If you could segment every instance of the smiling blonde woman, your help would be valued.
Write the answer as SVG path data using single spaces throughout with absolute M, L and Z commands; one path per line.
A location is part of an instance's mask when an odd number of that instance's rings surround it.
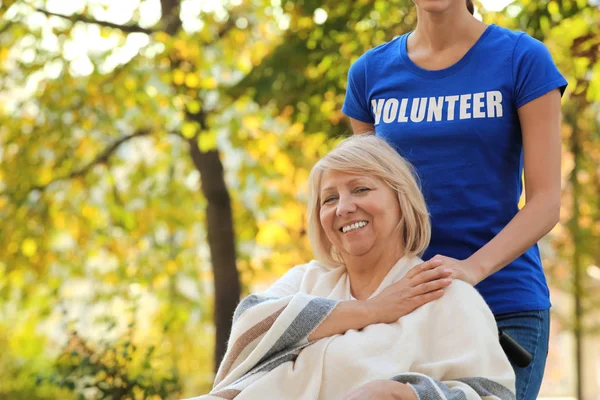
M 395 217 L 388 214 L 397 208 L 403 211 L 395 228 L 401 239 L 397 244 L 398 249 L 410 256 L 421 255 L 427 247 L 431 233 L 428 211 L 424 199 L 415 179 L 412 167 L 381 139 L 365 138 L 360 140 L 352 139 L 341 142 L 339 146 L 314 166 L 309 177 L 308 228 L 310 242 L 317 259 L 325 265 L 332 267 L 342 266 L 347 263 L 340 256 L 339 250 L 333 245 L 336 235 L 325 235 L 328 228 L 327 223 L 322 223 L 323 219 L 331 216 L 339 204 L 339 199 L 330 200 L 328 191 L 336 192 L 321 184 L 334 174 L 347 176 L 351 173 L 358 183 L 362 181 L 364 185 L 355 185 L 363 190 L 372 191 L 374 186 L 386 186 L 394 192 L 394 199 L 388 204 L 389 209 L 383 211 L 385 219 L 393 221 Z M 373 227 L 365 226 L 366 231 L 372 231 Z M 366 196 L 354 196 L 359 199 Z M 386 144 L 378 148 L 382 143 Z
M 314 166 L 309 179 L 309 233 L 317 259 L 307 264 L 294 267 L 265 292 L 251 295 L 244 299 L 237 308 L 227 352 L 220 367 L 211 393 L 195 399 L 330 400 L 398 399 L 405 400 L 430 399 L 514 399 L 515 382 L 514 372 L 499 343 L 496 323 L 488 306 L 472 286 L 464 282 L 448 279 L 451 271 L 440 268 L 437 259 L 423 264 L 419 256 L 428 245 L 430 230 L 427 209 L 409 165 L 383 140 L 374 136 L 357 136 L 344 141 Z

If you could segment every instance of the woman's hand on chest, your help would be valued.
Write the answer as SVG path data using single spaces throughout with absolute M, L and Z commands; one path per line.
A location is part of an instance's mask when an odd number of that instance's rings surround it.
M 444 289 L 450 285 L 452 281 L 450 277 L 452 270 L 440 266 L 441 262 L 434 260 L 430 260 L 412 268 L 403 278 L 389 286 L 376 296 L 366 301 L 367 307 L 374 319 L 374 323 L 392 323 L 423 305 L 439 298 L 443 295 Z

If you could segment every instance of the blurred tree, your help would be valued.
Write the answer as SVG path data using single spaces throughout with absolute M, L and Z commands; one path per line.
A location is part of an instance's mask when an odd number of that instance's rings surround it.
M 341 113 L 348 67 L 365 51 L 415 27 L 414 5 L 408 0 L 358 0 L 353 2 L 300 0 L 277 0 L 198 2 L 192 0 L 88 1 L 1 0 L 0 13 L 0 250 L 0 341 L 5 336 L 12 362 L 0 362 L 0 367 L 21 380 L 48 365 L 43 356 L 65 345 L 69 333 L 58 327 L 59 304 L 69 309 L 81 340 L 94 342 L 94 325 L 106 318 L 114 319 L 113 341 L 128 333 L 121 310 L 136 301 L 145 338 L 138 345 L 142 354 L 153 345 L 176 365 L 185 393 L 200 394 L 209 388 L 213 371 L 224 351 L 234 308 L 241 292 L 263 288 L 293 264 L 305 263 L 311 254 L 306 236 L 304 196 L 309 167 L 349 130 Z M 597 11 L 580 1 L 548 2 L 546 8 L 525 0 L 514 3 L 505 13 L 491 16 L 505 26 L 525 29 L 545 40 L 571 84 L 565 111 L 565 178 L 576 176 L 565 188 L 563 222 L 553 233 L 554 244 L 563 257 L 579 257 L 579 274 L 591 263 L 598 265 L 598 188 L 598 129 L 594 124 L 598 101 L 598 62 L 587 63 L 597 49 Z M 5 388 L 0 378 L 0 395 L 49 398 L 56 392 L 24 384 Z M 558 262 L 551 262 L 555 282 L 562 283 L 571 271 Z M 586 294 L 586 311 L 599 298 Z M 584 293 L 597 283 L 589 281 L 575 292 Z M 576 127 L 578 146 L 571 140 Z
M 181 398 L 181 387 L 179 377 L 176 370 L 156 371 L 156 367 L 160 365 L 161 359 L 155 356 L 155 346 L 150 346 L 141 354 L 135 340 L 135 321 L 129 325 L 127 333 L 117 340 L 117 344 L 103 339 L 96 343 L 80 336 L 73 328 L 69 329 L 69 337 L 55 363 L 53 373 L 40 375 L 37 380 L 38 384 L 46 382 L 73 392 L 77 394 L 79 399 L 115 400 L 170 399 Z M 115 326 L 109 324 L 108 328 L 109 332 Z
M 159 345 L 162 354 L 171 354 L 190 393 L 204 392 L 212 380 L 211 370 L 222 356 L 240 291 L 236 255 L 245 283 L 267 282 L 310 256 L 304 223 L 304 208 L 297 203 L 302 199 L 309 167 L 329 148 L 327 135 L 319 133 L 303 138 L 303 123 L 290 124 L 287 111 L 276 117 L 270 108 L 259 109 L 247 95 L 227 96 L 223 91 L 244 77 L 281 40 L 282 8 L 264 3 L 243 4 L 224 2 L 216 7 L 190 2 L 161 1 L 160 10 L 150 1 L 135 2 L 132 7 L 88 2 L 3 1 L 0 5 L 2 25 L 0 120 L 0 247 L 6 250 L 0 256 L 0 324 L 23 348 L 11 343 L 15 359 L 37 360 L 65 341 L 67 333 L 57 327 L 58 304 L 66 307 L 79 317 L 77 332 L 83 339 L 94 335 L 98 319 L 112 317 L 117 325 L 111 335 L 126 334 L 121 308 L 140 297 L 146 320 L 168 321 L 172 329 L 162 338 L 160 323 L 146 326 L 144 346 Z M 212 363 L 203 356 L 212 349 L 213 327 L 217 330 Z M 214 325 L 206 319 L 213 308 Z M 235 237 L 242 250 L 235 250 Z
M 563 185 L 561 220 L 550 235 L 551 241 L 559 256 L 546 262 L 552 285 L 574 295 L 574 310 L 568 317 L 558 315 L 574 332 L 576 369 L 575 373 L 577 398 L 584 398 L 583 365 L 584 360 L 583 339 L 584 334 L 597 334 L 599 330 L 593 323 L 598 317 L 597 310 L 600 303 L 600 268 L 600 205 L 598 201 L 600 190 L 600 123 L 597 117 L 600 112 L 600 9 L 589 2 L 572 0 L 558 1 L 534 1 L 524 0 L 512 4 L 502 14 L 489 16 L 491 21 L 516 29 L 521 29 L 544 41 L 549 48 L 560 70 L 569 79 L 569 88 L 563 104 Z
M 275 105 L 277 113 L 289 107 L 291 119 L 305 124 L 306 132 L 327 131 L 333 137 L 349 134 L 349 127 L 341 111 L 344 98 L 347 73 L 352 62 L 367 50 L 413 29 L 416 19 L 414 4 L 409 0 L 360 0 L 351 2 L 298 0 L 283 2 L 282 6 L 289 18 L 289 27 L 283 34 L 283 40 L 266 58 L 243 79 L 228 92 L 234 96 L 247 92 L 252 94 L 254 100 L 262 105 Z
M 56 216 L 67 227 L 81 226 L 60 213 L 54 193 L 45 194 L 52 189 L 70 184 L 82 197 L 100 181 L 113 184 L 114 199 L 98 199 L 95 206 L 80 204 L 81 218 L 92 223 L 95 229 L 84 233 L 93 236 L 104 226 L 114 224 L 128 233 L 137 226 L 146 232 L 150 222 L 169 199 L 154 197 L 167 185 L 180 192 L 184 188 L 182 182 L 168 182 L 159 189 L 159 182 L 149 182 L 139 188 L 139 194 L 148 193 L 136 206 L 126 203 L 119 190 L 125 180 L 115 176 L 108 180 L 101 178 L 112 173 L 110 166 L 116 153 L 127 154 L 124 145 L 143 137 L 151 138 L 156 144 L 155 150 L 182 152 L 181 146 L 166 136 L 171 134 L 188 144 L 190 160 L 201 176 L 201 188 L 206 204 L 207 237 L 213 268 L 216 300 L 214 310 L 217 339 L 215 363 L 219 358 L 230 328 L 230 320 L 240 292 L 235 260 L 236 255 L 230 201 L 215 140 L 215 132 L 208 120 L 210 113 L 218 112 L 204 103 L 217 94 L 217 81 L 212 75 L 213 65 L 206 60 L 227 52 L 246 37 L 232 37 L 235 18 L 220 24 L 210 12 L 195 17 L 203 25 L 196 38 L 182 29 L 179 1 L 161 1 L 162 17 L 148 28 L 133 22 L 117 24 L 93 16 L 102 14 L 102 7 L 82 3 L 70 5 L 71 13 L 49 12 L 46 4 L 30 2 L 2 2 L 2 14 L 8 17 L 3 29 L 12 42 L 5 47 L 6 73 L 10 74 L 4 85 L 10 93 L 29 84 L 28 94 L 13 106 L 17 111 L 4 126 L 4 137 L 9 149 L 4 154 L 5 161 L 3 198 L 9 203 L 4 215 L 13 223 L 3 226 L 6 248 L 42 275 L 55 259 L 50 236 L 44 235 Z M 178 209 L 169 206 L 165 211 L 177 218 L 159 227 L 167 245 L 178 241 L 176 229 L 185 218 L 204 219 L 189 202 Z M 101 37 L 115 44 L 108 48 L 84 50 L 74 57 L 67 53 L 77 45 L 76 36 L 84 34 L 97 43 Z M 14 259 L 7 258 L 7 275 L 34 272 L 29 269 L 20 269 Z M 147 159 L 137 176 L 142 180 L 158 163 Z M 181 254 L 174 246 L 159 262 L 173 262 Z M 172 174 L 177 166 L 162 164 L 161 171 Z M 130 13 L 133 20 L 149 2 L 141 2 L 137 11 Z M 32 216 L 25 230 L 20 222 L 26 215 Z M 224 69 L 235 60 L 229 55 L 223 64 Z M 118 239 L 114 238 L 112 253 L 118 253 Z M 108 200 L 108 212 L 101 207 Z M 110 234 L 101 240 L 111 242 Z M 82 233 L 72 231 L 71 238 Z M 254 29 L 248 30 L 251 41 Z M 126 51 L 128 45 L 138 49 Z M 129 207 L 134 212 L 122 212 Z
M 583 335 L 588 334 L 597 334 L 599 328 L 590 325 L 598 316 L 597 312 L 600 298 L 596 295 L 600 288 L 600 269 L 600 205 L 598 201 L 600 192 L 600 124 L 598 117 L 600 109 L 600 92 L 593 82 L 600 82 L 600 12 L 595 12 L 596 25 L 588 25 L 584 15 L 570 20 L 588 29 L 579 36 L 571 36 L 571 52 L 573 59 L 569 62 L 574 85 L 569 103 L 565 105 L 564 121 L 569 134 L 567 149 L 570 171 L 565 197 L 569 208 L 567 212 L 566 228 L 570 235 L 569 246 L 563 247 L 563 254 L 571 259 L 572 271 L 572 282 L 571 291 L 574 295 L 573 329 L 575 338 L 577 396 L 584 399 L 583 364 Z M 568 35 L 571 27 L 562 26 L 561 35 Z

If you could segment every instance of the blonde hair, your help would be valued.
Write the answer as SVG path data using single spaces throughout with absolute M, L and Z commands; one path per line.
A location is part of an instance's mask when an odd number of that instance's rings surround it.
M 401 210 L 401 218 L 397 228 L 401 234 L 402 242 L 398 244 L 407 256 L 421 256 L 429 244 L 431 229 L 428 211 L 411 165 L 403 158 L 384 140 L 373 135 L 362 134 L 353 136 L 342 141 L 313 167 L 310 174 L 308 184 L 308 236 L 317 260 L 326 266 L 333 267 L 344 265 L 340 252 L 332 244 L 326 236 L 320 221 L 320 201 L 319 196 L 322 177 L 324 172 L 332 170 L 364 175 L 381 180 L 396 192 Z

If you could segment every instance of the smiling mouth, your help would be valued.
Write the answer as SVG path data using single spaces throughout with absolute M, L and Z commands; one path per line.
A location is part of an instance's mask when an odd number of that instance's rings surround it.
M 369 223 L 366 221 L 360 221 L 355 223 L 344 226 L 339 230 L 343 233 L 347 233 L 355 231 L 361 229 L 367 225 Z

